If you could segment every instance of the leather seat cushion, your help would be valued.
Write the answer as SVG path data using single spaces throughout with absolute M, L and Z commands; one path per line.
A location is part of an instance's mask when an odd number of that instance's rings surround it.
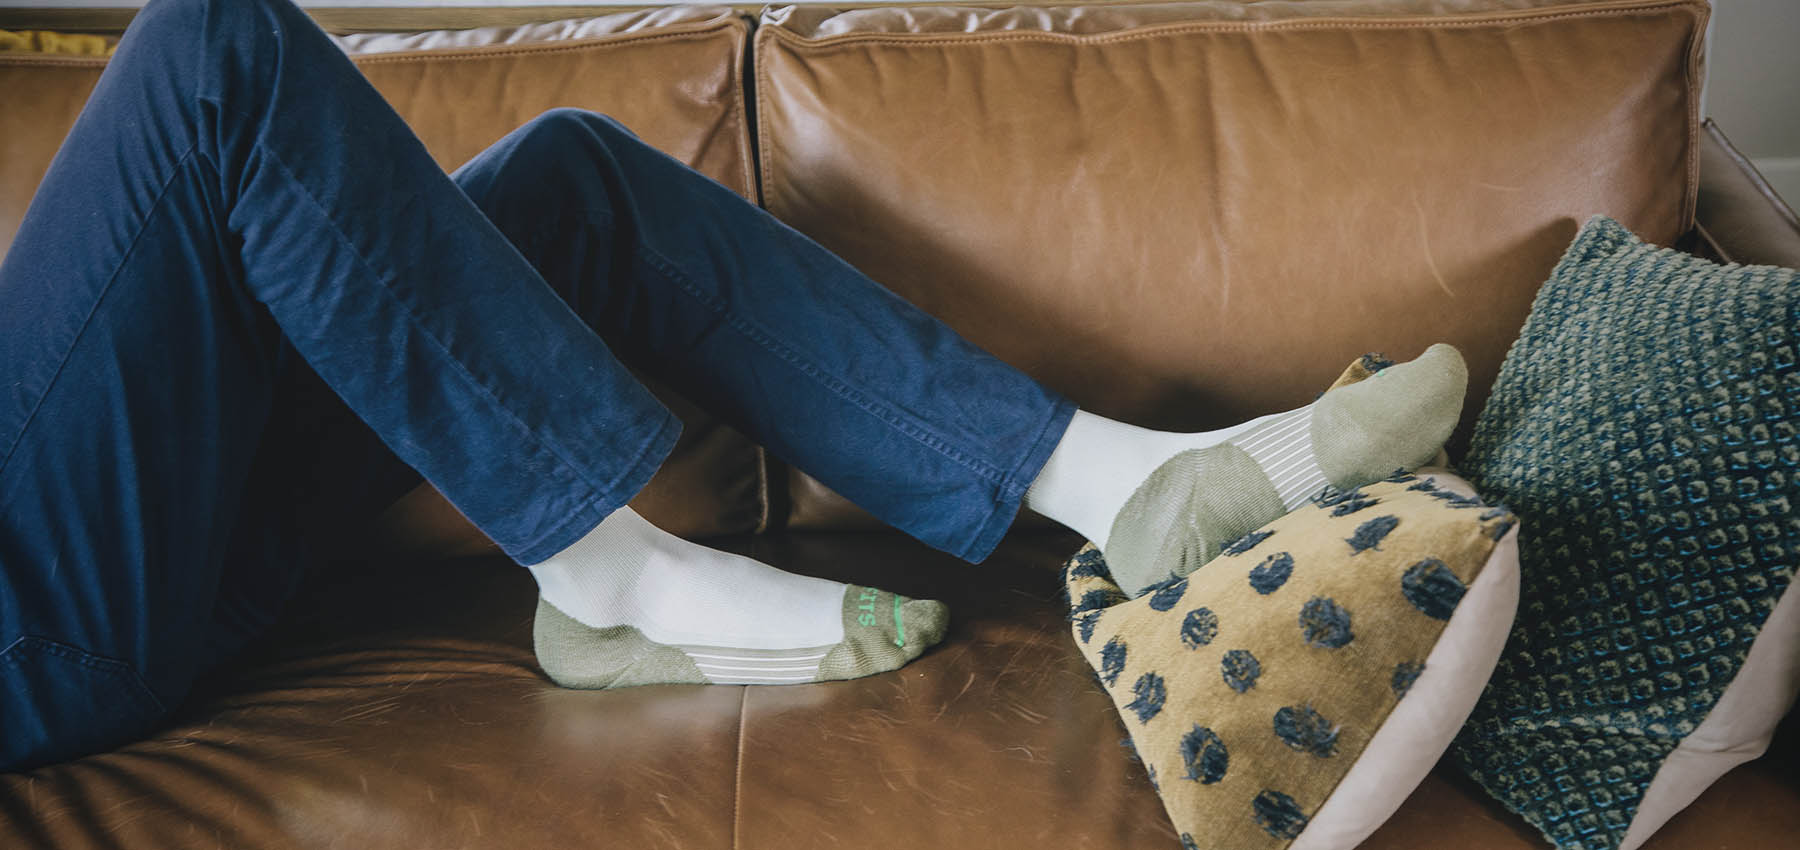
M 1133 762 L 1117 713 L 1076 650 L 1064 618 L 1057 567 L 1080 542 L 1064 534 L 1016 534 L 979 570 L 890 532 L 734 537 L 729 548 L 793 570 L 945 599 L 953 612 L 947 641 L 899 672 L 848 682 L 786 687 L 659 686 L 609 691 L 560 690 L 538 673 L 529 647 L 534 590 L 528 573 L 496 558 L 422 563 L 409 567 L 346 563 L 316 579 L 279 633 L 244 663 L 207 683 L 168 728 L 145 742 L 28 774 L 0 776 L 0 845 L 9 848 L 207 846 L 279 848 L 417 848 L 503 844 L 520 850 L 591 845 L 642 848 L 790 848 L 845 844 L 873 850 L 930 847 L 1178 847 L 1142 767 Z M 1767 759 L 1736 769 L 1646 847 L 1768 848 L 1800 830 L 1800 787 Z M 1364 847 L 1368 850 L 1439 847 L 1447 834 L 1466 850 L 1521 850 L 1545 847 L 1529 828 L 1442 766 Z

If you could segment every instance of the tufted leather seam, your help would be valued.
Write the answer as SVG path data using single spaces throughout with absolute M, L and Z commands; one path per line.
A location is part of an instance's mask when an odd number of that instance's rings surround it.
M 1678 233 L 1685 233 L 1697 224 L 1697 205 L 1699 185 L 1699 164 L 1700 128 L 1699 107 L 1702 66 L 1704 60 L 1705 38 L 1711 8 L 1703 6 L 1696 10 L 1695 25 L 1689 36 L 1687 64 L 1685 68 L 1687 113 L 1686 118 L 1687 141 L 1685 154 L 1687 169 Z
M 759 173 L 758 193 L 761 206 L 778 218 L 782 218 L 775 205 L 773 195 L 777 152 L 771 141 L 769 133 L 769 114 L 772 103 L 766 98 L 770 88 L 768 63 L 762 60 L 764 41 L 773 37 L 779 27 L 758 26 L 753 36 L 752 52 L 753 78 L 754 88 L 759 99 L 756 131 L 758 158 L 757 169 Z
M 444 59 L 479 59 L 573 52 L 657 41 L 693 38 L 697 40 L 723 33 L 734 27 L 736 17 L 722 17 L 696 24 L 671 25 L 666 31 L 651 33 L 627 33 L 584 39 L 572 42 L 541 42 L 525 45 L 488 46 L 373 54 L 346 54 L 357 64 L 393 64 Z
M 108 57 L 54 55 L 39 54 L 23 54 L 10 56 L 0 55 L 0 66 L 24 66 L 37 65 L 60 66 L 75 68 L 102 68 L 110 61 Z
M 741 696 L 740 702 L 738 731 L 734 764 L 733 805 L 732 810 L 731 849 L 736 850 L 740 847 L 740 840 L 742 785 L 747 718 L 747 702 L 751 688 L 747 686 L 740 686 Z
M 1705 6 L 1695 0 L 1657 0 L 1567 11 L 1524 10 L 1457 17 L 1409 16 L 1386 20 L 1333 17 L 1306 19 L 1242 21 L 1183 21 L 1149 25 L 1111 33 L 1078 34 L 1043 31 L 1008 30 L 985 33 L 848 33 L 820 38 L 805 37 L 777 25 L 768 27 L 792 45 L 816 51 L 846 45 L 876 44 L 945 46 L 1005 41 L 1031 41 L 1051 43 L 1109 44 L 1196 33 L 1250 33 L 1269 31 L 1356 29 L 1361 30 L 1414 30 L 1469 29 L 1500 24 L 1532 24 L 1567 19 L 1622 17 L 1660 13 L 1685 8 L 1698 19 L 1705 16 Z

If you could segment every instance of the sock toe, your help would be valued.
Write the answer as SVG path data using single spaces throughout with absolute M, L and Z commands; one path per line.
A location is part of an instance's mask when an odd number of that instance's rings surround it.
M 1106 560 L 1120 589 L 1135 598 L 1148 588 L 1169 579 L 1187 575 L 1220 554 L 1223 546 L 1286 513 L 1280 497 L 1258 463 L 1238 447 L 1226 443 L 1176 454 L 1151 474 L 1118 512 L 1106 543 Z
M 907 651 L 907 661 L 916 658 L 929 648 L 941 642 L 947 630 L 949 621 L 948 608 L 944 603 L 933 600 L 907 599 L 903 597 L 901 609 L 901 618 L 904 625 L 904 647 Z
M 849 679 L 894 670 L 917 658 L 942 639 L 948 624 L 948 607 L 934 600 L 916 600 L 874 588 L 849 586 L 844 593 L 844 639 L 821 660 L 817 676 L 818 681 Z
M 1467 368 L 1459 352 L 1452 346 L 1436 343 L 1412 361 L 1387 368 L 1367 379 L 1331 390 L 1314 405 L 1311 437 L 1319 466 L 1331 484 L 1344 490 L 1377 481 L 1398 469 L 1412 470 L 1430 461 L 1442 447 L 1459 420 L 1467 384 Z

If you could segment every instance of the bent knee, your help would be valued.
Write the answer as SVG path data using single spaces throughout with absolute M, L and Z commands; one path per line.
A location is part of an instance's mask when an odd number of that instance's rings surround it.
M 621 121 L 608 114 L 572 107 L 556 107 L 539 114 L 520 128 L 520 133 L 533 138 L 542 137 L 557 142 L 598 137 L 601 141 L 610 141 L 619 138 L 628 138 L 634 141 L 640 141 L 639 137 Z

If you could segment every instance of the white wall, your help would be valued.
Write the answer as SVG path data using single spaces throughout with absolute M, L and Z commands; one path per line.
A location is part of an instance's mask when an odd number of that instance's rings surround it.
M 1714 0 L 1714 15 L 1705 108 L 1732 141 L 1751 160 L 1791 205 L 1800 205 L 1800 3 L 1795 0 Z

